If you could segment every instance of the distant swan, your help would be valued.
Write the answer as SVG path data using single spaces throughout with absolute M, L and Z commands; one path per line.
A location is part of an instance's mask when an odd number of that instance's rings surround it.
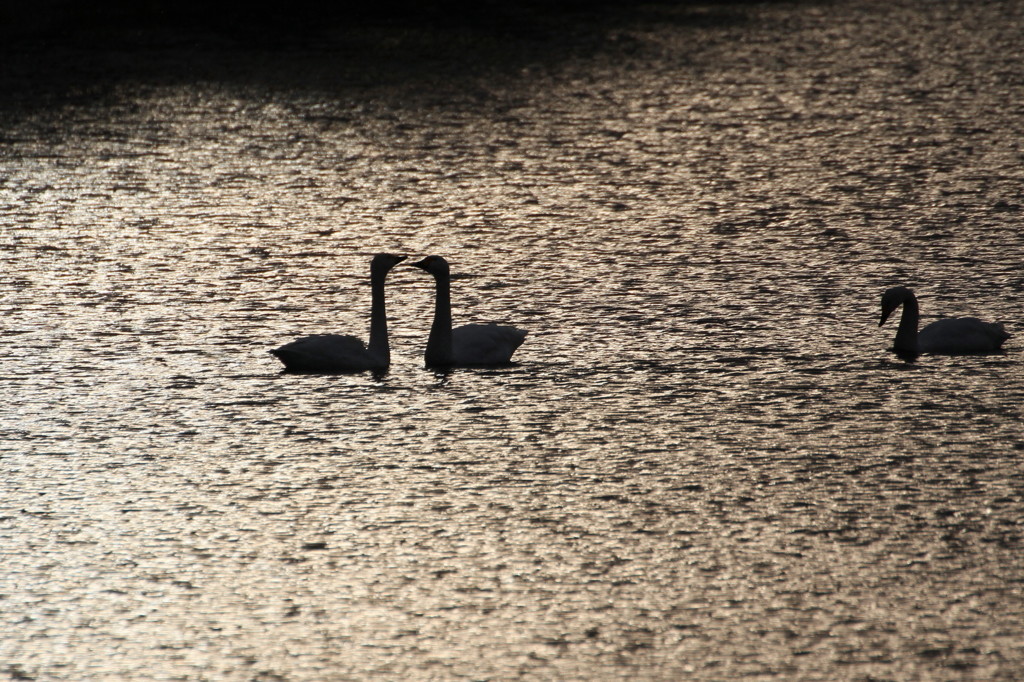
M 899 286 L 888 289 L 882 297 L 882 312 L 879 327 L 883 324 L 894 310 L 902 304 L 903 309 L 893 349 L 898 353 L 912 355 L 923 353 L 936 354 L 956 354 L 981 353 L 999 350 L 1005 340 L 1010 337 L 1001 324 L 985 322 L 974 317 L 948 318 L 931 323 L 918 332 L 919 308 L 915 294 L 908 288 Z
M 449 263 L 441 256 L 429 256 L 421 261 L 411 264 L 433 275 L 436 283 L 435 313 L 425 352 L 425 362 L 428 367 L 476 366 L 509 364 L 513 354 L 525 339 L 527 332 L 514 327 L 491 324 L 471 324 L 452 329 Z
M 333 373 L 356 372 L 387 369 L 390 363 L 390 354 L 385 306 L 384 285 L 387 274 L 396 265 L 404 260 L 406 256 L 380 253 L 371 260 L 371 318 L 369 344 L 365 346 L 359 338 L 347 335 L 325 334 L 303 337 L 271 351 L 285 366 L 287 371 Z

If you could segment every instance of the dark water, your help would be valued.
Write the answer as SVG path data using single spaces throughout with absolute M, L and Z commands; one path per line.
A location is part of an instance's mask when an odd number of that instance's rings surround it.
M 215 34 L 160 34 L 51 49 L 36 39 L 8 48 L 0 169 L 0 308 L 3 312 L 0 533 L 0 671 L 12 679 L 870 679 L 1016 679 L 1024 675 L 1022 403 L 1024 88 L 1020 3 L 920 3 L 910 1 L 656 6 L 558 30 L 549 15 L 506 36 L 472 23 L 437 25 L 433 33 L 376 25 L 335 29 L 269 47 Z M 530 331 L 513 367 L 438 375 L 421 367 L 434 292 L 423 272 L 400 266 L 388 279 L 394 362 L 388 376 L 285 376 L 268 350 L 306 332 L 367 333 L 369 256 L 380 250 L 447 256 L 454 267 L 455 320 L 510 322 Z M 925 320 L 964 313 L 1004 322 L 1015 335 L 1003 354 L 902 361 L 889 352 L 896 325 L 877 328 L 881 292 L 895 283 L 916 288 Z

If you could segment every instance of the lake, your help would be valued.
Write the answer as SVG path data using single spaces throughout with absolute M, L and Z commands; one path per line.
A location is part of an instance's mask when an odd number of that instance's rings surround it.
M 1024 5 L 1006 0 L 986 3 L 850 2 L 684 3 L 516 14 L 488 21 L 334 23 L 280 40 L 189 27 L 52 42 L 33 33 L 3 48 L 0 162 L 0 307 L 3 323 L 0 441 L 1 671 L 11 679 L 315 680 L 336 679 L 1019 679 L 1024 673 L 1023 267 Z M 393 365 L 385 376 L 285 374 L 269 350 L 308 333 L 368 334 L 370 257 L 381 250 L 410 255 L 387 279 Z M 509 367 L 434 371 L 422 366 L 434 295 L 432 278 L 406 264 L 433 253 L 450 260 L 455 321 L 512 323 L 530 333 Z M 882 291 L 898 284 L 915 289 L 924 322 L 966 314 L 1004 323 L 1013 336 L 1000 354 L 900 358 L 891 352 L 897 321 L 878 327 Z

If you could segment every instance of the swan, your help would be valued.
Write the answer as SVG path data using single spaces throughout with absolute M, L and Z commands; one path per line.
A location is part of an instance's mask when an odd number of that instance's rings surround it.
M 902 304 L 903 309 L 893 348 L 897 353 L 916 355 L 921 353 L 938 354 L 956 354 L 981 353 L 999 350 L 1005 340 L 1010 337 L 1001 323 L 989 323 L 973 317 L 947 318 L 931 323 L 918 332 L 919 310 L 917 298 L 911 289 L 901 286 L 887 289 L 882 298 L 882 311 L 879 326 L 883 325 L 892 312 Z
M 286 371 L 340 373 L 387 369 L 390 363 L 390 354 L 385 306 L 384 285 L 387 274 L 396 265 L 406 259 L 406 256 L 381 253 L 373 257 L 370 265 L 372 302 L 369 344 L 365 345 L 355 336 L 331 334 L 314 335 L 301 338 L 270 351 L 285 365 Z
M 425 352 L 425 362 L 428 367 L 476 366 L 509 364 L 513 354 L 525 339 L 527 332 L 511 326 L 501 326 L 494 324 L 469 324 L 453 329 L 450 296 L 450 272 L 448 263 L 442 256 L 429 256 L 420 261 L 412 264 L 434 276 L 436 288 L 435 313 Z

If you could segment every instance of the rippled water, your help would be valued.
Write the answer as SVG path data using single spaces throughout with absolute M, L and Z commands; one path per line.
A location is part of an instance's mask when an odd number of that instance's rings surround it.
M 367 37 L 396 47 L 391 62 L 327 39 L 265 51 L 225 43 L 47 51 L 32 43 L 7 68 L 0 178 L 3 411 L 0 421 L 1 672 L 15 679 L 733 679 L 1013 679 L 1024 675 L 1022 406 L 1024 101 L 1021 4 L 901 2 L 654 6 L 619 21 L 577 27 L 556 55 L 530 36 L 499 46 L 470 27 L 446 27 L 435 44 L 416 33 Z M 284 375 L 268 350 L 306 332 L 368 333 L 368 257 L 380 250 L 448 256 L 454 270 L 455 321 L 507 321 L 530 331 L 513 367 L 437 374 L 421 367 L 434 292 L 429 277 L 402 265 L 388 279 L 394 363 L 387 377 Z M 1015 335 L 1004 354 L 901 361 L 889 352 L 896 324 L 877 328 L 881 291 L 898 283 L 916 288 L 925 318 L 966 313 L 1005 322 Z M 36 69 L 65 79 L 75 87 L 41 92 L 27 86 Z

